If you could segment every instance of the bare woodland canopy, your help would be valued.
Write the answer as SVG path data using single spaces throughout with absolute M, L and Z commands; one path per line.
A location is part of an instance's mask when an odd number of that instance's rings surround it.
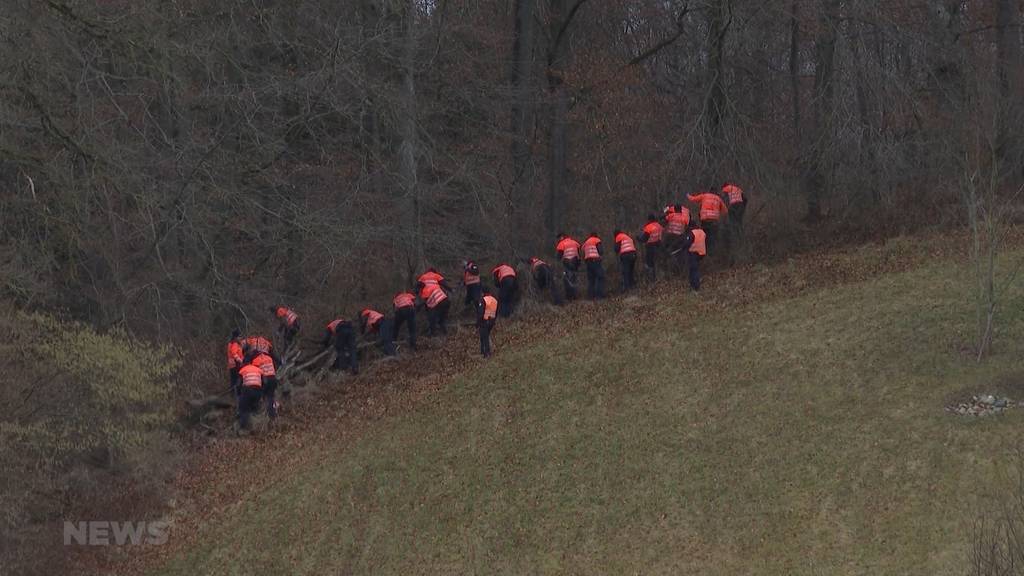
M 839 222 L 871 231 L 950 214 L 964 175 L 985 174 L 1007 184 L 1020 177 L 1022 69 L 1020 0 L 291 0 L 7 0 L 0 15 L 0 277 L 6 298 L 23 306 L 61 311 L 101 327 L 119 325 L 154 338 L 221 334 L 278 301 L 325 314 L 364 302 L 384 302 L 426 263 L 449 268 L 463 258 L 509 258 L 549 252 L 554 233 L 635 229 L 647 212 L 695 190 L 735 178 L 764 209 L 755 223 L 769 239 L 799 225 L 832 230 Z

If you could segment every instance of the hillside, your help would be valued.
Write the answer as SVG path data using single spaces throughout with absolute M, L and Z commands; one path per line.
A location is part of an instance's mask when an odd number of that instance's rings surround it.
M 533 310 L 531 320 L 498 326 L 495 358 L 485 363 L 471 356 L 473 335 L 465 330 L 440 350 L 376 367 L 353 383 L 335 384 L 346 391 L 292 414 L 288 426 L 255 440 L 224 441 L 210 447 L 184 477 L 170 545 L 130 558 L 130 572 L 158 574 L 249 574 L 257 565 L 264 574 L 374 573 L 613 573 L 960 574 L 965 572 L 971 522 L 1014 476 L 1023 412 L 1014 409 L 996 418 L 966 419 L 943 411 L 948 402 L 983 391 L 1024 398 L 1024 372 L 1019 365 L 1024 318 L 1017 305 L 1003 310 L 993 356 L 978 366 L 964 353 L 974 313 L 953 241 L 910 239 L 711 274 L 699 297 L 670 282 L 638 297 L 580 304 L 559 311 Z M 1020 288 L 1007 301 L 1020 302 Z

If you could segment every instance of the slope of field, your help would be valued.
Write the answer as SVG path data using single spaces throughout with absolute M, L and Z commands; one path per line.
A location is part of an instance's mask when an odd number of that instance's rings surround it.
M 188 538 L 144 563 L 144 571 L 159 574 L 489 573 L 896 574 L 963 574 L 972 521 L 1014 477 L 1024 408 L 986 419 L 965 419 L 944 412 L 946 403 L 979 392 L 1001 392 L 1024 400 L 1022 290 L 1014 288 L 1000 317 L 994 356 L 977 366 L 966 351 L 973 320 L 969 279 L 944 243 L 902 239 L 887 244 L 713 275 L 699 297 L 672 283 L 644 296 L 573 307 L 498 328 L 495 359 L 464 361 L 473 345 L 470 333 L 448 342 L 467 351 L 445 358 L 452 366 L 411 400 L 368 419 L 321 410 L 317 427 L 282 435 L 274 449 L 241 448 L 251 457 L 218 487 L 203 486 L 194 496 L 202 504 Z M 360 424 L 334 431 L 342 417 Z

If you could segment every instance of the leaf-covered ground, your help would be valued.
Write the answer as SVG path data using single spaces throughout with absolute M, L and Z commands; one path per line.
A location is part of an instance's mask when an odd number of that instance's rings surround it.
M 972 336 L 971 284 L 955 242 L 945 239 L 909 239 L 797 258 L 771 266 L 748 266 L 710 274 L 699 297 L 674 280 L 633 297 L 554 310 L 536 306 L 525 319 L 498 326 L 495 359 L 479 360 L 470 329 L 412 358 L 378 364 L 358 378 L 325 385 L 315 401 L 296 408 L 273 433 L 209 444 L 180 477 L 170 544 L 127 556 L 120 567 L 129 572 L 166 574 L 481 573 L 637 573 L 962 574 L 971 522 L 1013 474 L 1023 411 L 971 422 L 942 410 L 951 397 L 989 391 L 1024 394 L 1019 362 L 1024 324 L 1016 289 L 1002 313 L 994 356 L 978 367 L 962 352 Z

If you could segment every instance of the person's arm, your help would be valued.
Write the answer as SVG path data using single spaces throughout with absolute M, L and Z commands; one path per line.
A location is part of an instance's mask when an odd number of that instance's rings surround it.
M 479 326 L 483 321 L 483 317 L 485 306 L 482 298 L 475 303 L 476 310 L 477 322 Z
M 321 342 L 321 346 L 325 348 L 330 344 L 331 339 L 333 335 L 329 329 L 325 329 L 325 333 L 324 337 Z
M 687 194 L 687 199 L 691 202 L 695 203 L 699 203 L 703 194 L 699 194 L 695 195 L 691 194 Z
M 693 243 L 694 237 L 692 231 L 687 230 L 685 235 L 683 239 L 682 250 L 687 252 Z
M 440 286 L 444 289 L 446 293 L 450 293 L 453 291 L 452 290 L 448 283 L 447 279 L 442 279 L 439 283 Z
M 640 234 L 639 238 L 641 242 L 646 243 L 650 237 L 646 229 Z
M 598 242 L 596 248 L 597 246 L 598 254 L 602 256 L 603 256 L 604 253 L 603 248 L 603 244 L 602 242 Z

